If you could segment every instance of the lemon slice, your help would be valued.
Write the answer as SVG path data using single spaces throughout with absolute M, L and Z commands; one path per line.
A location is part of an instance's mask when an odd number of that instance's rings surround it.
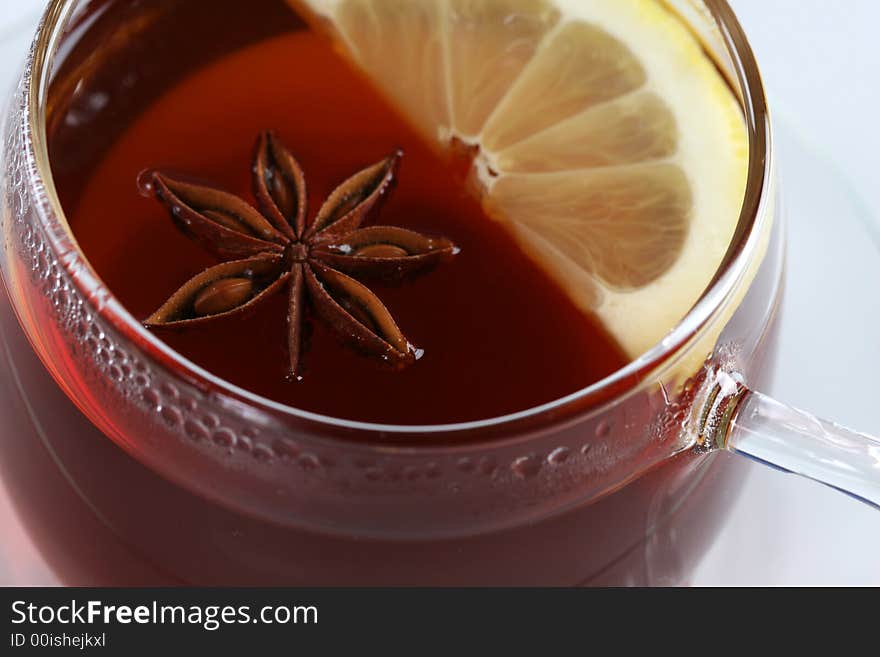
M 503 223 L 517 238 L 524 251 L 537 261 L 585 312 L 595 313 L 630 356 L 636 357 L 657 343 L 692 307 L 714 275 L 732 238 L 743 198 L 748 164 L 748 137 L 742 113 L 728 86 L 693 34 L 658 0 L 308 0 L 307 5 L 331 24 L 351 57 L 423 135 L 443 146 L 456 140 L 476 147 L 473 170 L 487 215 Z

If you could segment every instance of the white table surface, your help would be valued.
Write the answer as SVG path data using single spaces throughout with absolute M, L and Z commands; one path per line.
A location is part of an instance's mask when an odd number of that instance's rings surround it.
M 875 0 L 730 0 L 746 29 L 762 67 L 777 130 L 784 198 L 789 218 L 789 259 L 781 341 L 780 371 L 771 395 L 865 431 L 880 434 L 874 369 L 880 366 L 880 299 L 876 293 L 880 270 L 880 170 L 876 164 L 880 146 L 880 133 L 875 124 L 880 97 L 876 68 L 880 58 L 880 42 L 876 35 L 880 6 Z M 880 513 L 821 486 L 754 465 L 744 494 L 736 501 L 731 518 L 691 579 L 695 585 L 880 585 Z M 7 89 L 23 56 L 44 0 L 0 0 L 0 88 Z M 4 573 L 4 551 L 14 548 L 6 538 L 21 533 L 14 515 L 0 494 L 0 584 L 51 584 L 52 578 L 35 559 L 33 568 Z M 27 549 L 18 539 L 14 550 Z

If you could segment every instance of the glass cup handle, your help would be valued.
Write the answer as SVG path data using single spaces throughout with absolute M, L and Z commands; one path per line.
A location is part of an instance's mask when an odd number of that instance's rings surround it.
M 715 372 L 697 419 L 696 449 L 706 451 L 720 449 L 743 455 L 782 471 L 800 475 L 834 488 L 880 510 L 880 439 L 842 427 L 781 403 L 759 392 L 749 389 L 735 373 Z

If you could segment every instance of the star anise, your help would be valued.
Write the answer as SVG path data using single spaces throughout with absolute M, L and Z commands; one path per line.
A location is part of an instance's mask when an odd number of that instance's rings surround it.
M 218 189 L 189 183 L 157 171 L 148 176 L 152 192 L 168 209 L 178 229 L 224 261 L 189 280 L 144 322 L 148 328 L 182 328 L 205 324 L 244 313 L 287 287 L 289 291 L 288 318 L 290 373 L 295 375 L 299 368 L 307 299 L 316 314 L 344 340 L 363 352 L 399 367 L 414 363 L 417 351 L 409 342 L 379 298 L 364 285 L 346 274 L 375 276 L 396 280 L 452 257 L 458 250 L 447 238 L 430 237 L 397 226 L 361 226 L 393 186 L 402 154 L 399 150 L 380 162 L 361 170 L 334 190 L 311 221 L 307 223 L 307 198 L 304 174 L 296 160 L 271 132 L 265 132 L 258 138 L 253 165 L 252 189 L 260 212 L 239 197 Z

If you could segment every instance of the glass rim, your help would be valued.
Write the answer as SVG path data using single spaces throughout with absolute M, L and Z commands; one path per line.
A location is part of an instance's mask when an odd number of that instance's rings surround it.
M 647 374 L 671 359 L 710 323 L 716 310 L 735 292 L 753 255 L 759 250 L 764 206 L 772 201 L 768 189 L 772 169 L 771 130 L 764 89 L 754 54 L 741 26 L 727 0 L 702 0 L 716 25 L 734 67 L 749 138 L 749 163 L 747 181 L 738 223 L 726 255 L 704 293 L 689 311 L 659 342 L 631 362 L 602 379 L 562 397 L 522 410 L 491 418 L 446 424 L 404 425 L 349 420 L 316 413 L 266 398 L 221 378 L 179 354 L 143 326 L 110 291 L 92 267 L 73 234 L 56 191 L 48 151 L 46 111 L 53 61 L 71 14 L 81 0 L 50 0 L 34 41 L 25 75 L 30 77 L 26 117 L 30 139 L 26 142 L 33 152 L 36 175 L 31 183 L 48 203 L 37 205 L 37 213 L 55 250 L 59 250 L 59 235 L 68 241 L 74 252 L 60 261 L 85 299 L 102 299 L 92 309 L 152 361 L 172 373 L 206 389 L 228 395 L 250 405 L 290 417 L 342 429 L 371 432 L 432 434 L 465 432 L 511 424 L 579 403 L 589 413 L 611 404 L 637 387 Z M 604 393 L 628 381 L 635 381 L 609 396 Z M 591 406 L 591 399 L 602 401 Z

